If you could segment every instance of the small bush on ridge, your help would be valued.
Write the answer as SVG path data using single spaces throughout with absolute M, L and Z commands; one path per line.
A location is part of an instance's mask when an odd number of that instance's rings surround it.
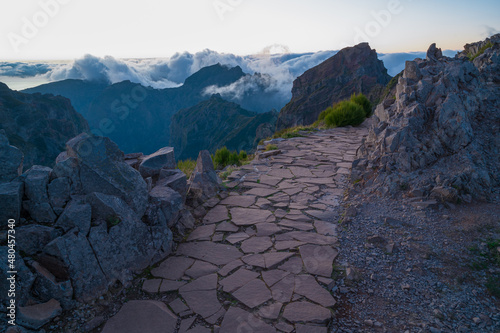
M 349 101 L 340 102 L 339 105 L 329 113 L 325 116 L 325 124 L 329 127 L 337 127 L 348 126 L 350 125 L 355 126 L 359 125 L 364 121 L 365 117 L 365 112 L 362 106 L 356 103 Z

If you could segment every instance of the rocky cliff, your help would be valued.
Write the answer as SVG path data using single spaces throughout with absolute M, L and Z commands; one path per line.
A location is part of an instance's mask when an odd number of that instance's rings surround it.
M 213 153 L 219 148 L 225 146 L 231 150 L 240 150 L 250 151 L 255 148 L 260 140 L 272 135 L 277 117 L 277 112 L 257 113 L 245 110 L 235 103 L 226 101 L 219 95 L 214 95 L 208 100 L 189 108 L 181 110 L 172 117 L 170 141 L 178 154 L 178 159 L 195 158 L 200 149 L 206 149 Z
M 14 219 L 16 235 L 16 249 L 17 287 L 20 292 L 16 297 L 20 312 L 36 311 L 36 306 L 53 308 L 56 314 L 75 305 L 75 301 L 88 302 L 107 292 L 108 288 L 117 282 L 126 286 L 137 273 L 164 258 L 171 253 L 173 242 L 173 232 L 182 234 L 194 225 L 194 218 L 184 205 L 188 192 L 188 183 L 184 174 L 179 170 L 175 170 L 174 148 L 166 147 L 150 155 L 137 154 L 125 155 L 111 139 L 82 133 L 66 143 L 66 150 L 58 156 L 54 168 L 35 165 L 21 174 L 23 156 L 19 149 L 10 145 L 6 136 L 0 131 L 0 218 L 2 222 L 0 230 L 5 235 L 8 219 Z M 193 190 L 189 200 L 195 202 L 198 197 L 206 200 L 218 191 L 220 180 L 215 173 L 209 153 L 205 152 L 204 159 L 196 169 L 196 177 L 190 181 Z M 20 317 L 18 323 L 32 329 L 37 329 L 45 323 L 32 318 L 27 321 Z M 7 253 L 6 238 L 2 237 L 0 248 L 2 255 Z M 1 278 L 6 279 L 6 260 L 2 265 Z M 6 295 L 7 284 L 1 284 L 0 291 Z
M 280 112 L 277 125 L 278 130 L 299 125 L 308 125 L 316 121 L 321 111 L 341 100 L 347 99 L 354 93 L 364 93 L 373 103 L 378 101 L 384 88 L 391 79 L 382 61 L 378 60 L 376 51 L 371 49 L 367 42 L 343 49 L 335 55 L 317 66 L 308 70 L 294 81 L 292 91 L 292 99 Z
M 66 141 L 82 132 L 88 131 L 89 127 L 84 118 L 73 109 L 69 100 L 65 98 L 48 95 L 22 93 L 10 90 L 5 84 L 0 83 L 0 129 L 4 130 L 10 142 L 21 150 L 24 154 L 24 160 L 23 165 L 26 170 L 35 164 L 53 166 L 55 159 L 64 148 Z
M 373 125 L 368 138 L 358 153 L 357 167 L 352 176 L 381 194 L 396 194 L 402 191 L 411 196 L 455 202 L 469 201 L 473 198 L 486 199 L 490 196 L 492 188 L 499 185 L 500 165 L 500 137 L 498 133 L 500 121 L 500 34 L 482 42 L 466 45 L 464 52 L 453 58 L 444 57 L 434 43 L 429 49 L 426 58 L 407 62 L 405 70 L 392 91 L 376 109 Z

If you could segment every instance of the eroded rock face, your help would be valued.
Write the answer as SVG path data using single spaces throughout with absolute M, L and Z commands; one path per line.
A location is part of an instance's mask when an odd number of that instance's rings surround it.
M 395 193 L 400 189 L 408 190 L 445 201 L 470 200 L 470 196 L 480 199 L 488 198 L 492 187 L 498 185 L 500 159 L 498 151 L 500 140 L 498 129 L 500 122 L 500 52 L 499 35 L 488 40 L 494 45 L 487 49 L 472 62 L 461 54 L 454 58 L 443 57 L 441 52 L 434 44 L 429 48 L 426 59 L 417 59 L 407 62 L 405 69 L 397 84 L 382 103 L 376 108 L 373 125 L 368 138 L 358 153 L 357 167 L 353 174 L 354 178 L 363 179 L 368 185 L 376 184 L 380 194 Z
M 354 93 L 363 93 L 373 102 L 377 102 L 390 78 L 382 61 L 378 60 L 376 51 L 370 48 L 367 42 L 343 49 L 335 55 L 319 65 L 307 71 L 296 79 L 293 84 L 291 101 L 280 111 L 277 126 L 277 130 L 299 125 L 309 125 L 316 121 L 321 111 L 337 102 L 348 98 Z
M 221 180 L 216 173 L 213 164 L 210 154 L 207 150 L 204 150 L 199 153 L 196 166 L 190 178 L 190 187 L 188 192 L 188 196 L 195 206 L 196 206 L 212 197 L 214 197 L 220 188 Z

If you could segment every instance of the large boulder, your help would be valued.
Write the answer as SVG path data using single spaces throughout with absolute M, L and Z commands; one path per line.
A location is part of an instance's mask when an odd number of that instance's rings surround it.
M 117 145 L 108 138 L 88 135 L 84 133 L 68 141 L 67 146 L 67 153 L 68 157 L 77 159 L 79 168 L 79 178 L 81 185 L 83 194 L 90 194 L 94 192 L 98 192 L 119 197 L 125 201 L 135 212 L 137 217 L 141 218 L 146 209 L 148 197 L 147 194 L 147 186 L 145 182 L 138 171 L 134 169 L 124 162 L 124 155 Z
M 73 289 L 70 280 L 60 281 L 47 269 L 37 262 L 33 260 L 30 264 L 34 271 L 36 278 L 34 282 L 33 287 L 38 299 L 44 302 L 50 301 L 51 299 L 55 299 L 61 303 L 62 307 L 66 309 L 72 307 L 74 303 L 73 299 Z
M 480 199 L 488 199 L 492 189 L 500 183 L 500 137 L 497 133 L 500 122 L 500 51 L 500 37 L 492 40 L 492 46 L 479 55 L 481 62 L 472 62 L 461 54 L 454 58 L 446 58 L 434 44 L 429 48 L 426 59 L 418 59 L 406 62 L 406 68 L 384 101 L 376 108 L 373 125 L 366 141 L 358 151 L 359 160 L 355 161 L 353 174 L 376 191 L 395 195 L 403 188 L 444 201 L 469 201 L 471 196 Z
M 79 301 L 89 301 L 98 297 L 105 293 L 110 282 L 105 275 L 87 238 L 75 228 L 64 235 L 55 239 L 44 247 L 44 253 L 49 257 L 44 261 L 48 262 L 51 257 L 55 259 L 51 262 L 59 266 L 63 263 L 63 267 L 54 267 L 53 269 L 43 262 L 42 263 L 49 271 L 57 277 L 61 278 L 61 273 L 56 274 L 55 270 L 65 269 L 67 275 L 71 280 L 75 298 Z
M 199 154 L 195 168 L 190 178 L 190 183 L 188 195 L 193 202 L 197 201 L 199 205 L 210 198 L 214 197 L 221 188 L 221 184 L 222 182 L 215 171 L 210 154 L 207 150 L 202 150 Z
M 49 201 L 55 213 L 59 216 L 62 212 L 67 203 L 70 199 L 71 183 L 70 179 L 66 177 L 55 178 L 48 186 Z
M 25 203 L 28 211 L 33 220 L 40 223 L 52 223 L 56 220 L 56 216 L 50 204 L 47 190 L 52 169 L 48 167 L 40 166 L 35 165 L 24 174 L 25 195 L 28 199 Z
M 18 148 L 11 146 L 4 130 L 0 128 L 0 183 L 7 182 L 11 181 L 22 173 L 24 156 L 22 152 Z
M 143 178 L 153 177 L 157 177 L 162 169 L 175 169 L 176 165 L 173 147 L 164 147 L 154 153 L 143 158 L 143 159 L 139 166 L 139 171 Z
M 27 225 L 18 227 L 16 231 L 17 235 L 17 243 L 18 249 L 24 253 L 29 256 L 33 256 L 42 251 L 44 247 L 54 239 L 60 236 L 60 232 L 58 232 L 55 228 L 36 224 Z
M 56 227 L 61 228 L 65 233 L 72 229 L 76 227 L 78 231 L 86 235 L 88 234 L 91 226 L 92 210 L 90 204 L 83 204 L 77 201 L 71 201 L 66 207 L 63 212 L 58 219 L 55 225 Z
M 17 181 L 5 183 L 0 183 L 0 218 L 1 220 L 0 229 L 4 229 L 7 228 L 7 221 L 10 219 L 14 219 L 16 222 L 19 221 L 22 205 L 22 201 L 24 189 L 24 183 Z

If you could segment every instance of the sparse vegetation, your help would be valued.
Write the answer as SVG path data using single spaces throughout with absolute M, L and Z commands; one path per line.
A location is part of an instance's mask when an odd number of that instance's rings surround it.
M 269 151 L 276 150 L 279 148 L 277 146 L 272 144 L 268 144 L 266 147 L 265 151 Z
M 476 58 L 481 55 L 489 48 L 493 46 L 494 45 L 490 42 L 489 42 L 485 44 L 477 53 L 473 55 L 470 53 L 469 53 L 468 57 L 470 61 L 472 61 Z
M 476 246 L 470 248 L 471 253 L 475 255 L 474 259 L 470 265 L 472 269 L 480 271 L 485 271 L 487 275 L 487 281 L 485 285 L 489 292 L 496 297 L 500 297 L 500 239 L 490 239 L 480 248 Z
M 178 170 L 179 169 L 189 178 L 194 170 L 196 166 L 196 161 L 195 161 L 191 159 L 186 159 L 188 160 L 178 161 L 177 166 Z
M 245 151 L 241 151 L 238 153 L 235 151 L 230 151 L 227 147 L 223 147 L 218 149 L 212 157 L 214 164 L 214 168 L 220 170 L 224 169 L 227 165 L 234 165 L 239 166 L 243 164 L 248 161 L 250 157 Z
M 318 130 L 316 126 L 315 127 L 314 124 L 310 126 L 297 126 L 281 130 L 275 133 L 272 138 L 282 138 L 286 139 L 296 137 L 303 137 L 304 135 Z
M 327 127 L 342 127 L 351 125 L 352 126 L 358 126 L 364 121 L 365 117 L 365 112 L 362 106 L 353 102 L 349 101 L 344 101 L 340 103 L 335 107 L 331 109 L 329 113 L 326 114 L 324 121 Z
M 354 126 L 360 125 L 364 120 L 365 118 L 370 116 L 372 112 L 372 105 L 366 96 L 362 94 L 353 94 L 350 99 L 337 103 L 321 112 L 316 123 L 313 125 L 320 127 L 323 125 L 329 128 L 333 127 Z
M 120 217 L 116 216 L 117 215 L 113 215 L 106 218 L 106 222 L 109 229 L 110 228 L 119 224 L 121 221 Z

